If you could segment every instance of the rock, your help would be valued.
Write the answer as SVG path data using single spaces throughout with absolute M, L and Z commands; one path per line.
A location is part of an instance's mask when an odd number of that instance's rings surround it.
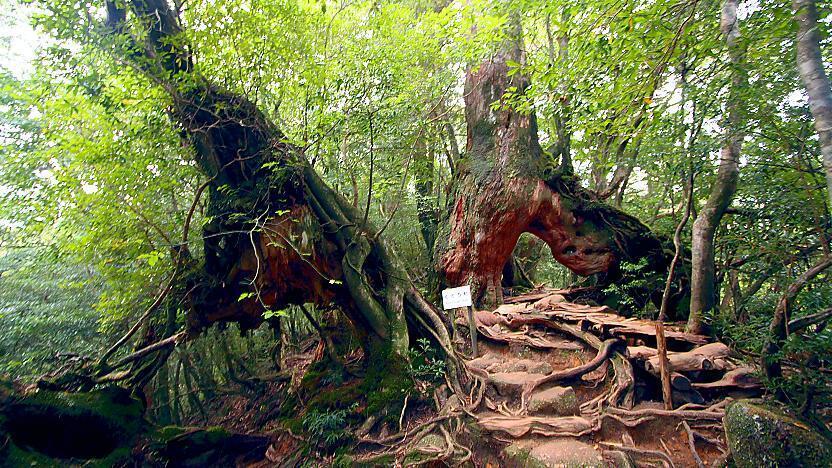
M 637 468 L 637 466 L 628 453 L 618 450 L 607 450 L 604 454 L 606 460 L 612 467 L 619 468 Z
M 604 466 L 601 454 L 590 445 L 574 439 L 560 438 L 555 438 L 538 445 L 528 440 L 515 442 L 504 449 L 503 454 L 506 467 L 542 468 L 547 467 L 600 467 Z
M 548 374 L 552 372 L 552 366 L 548 363 L 544 361 L 535 361 L 528 359 L 521 359 L 508 362 L 503 367 L 502 372 L 525 372 L 533 374 Z
M 532 380 L 538 376 L 523 372 L 503 372 L 488 375 L 488 383 L 494 387 L 499 395 L 504 396 L 518 396 L 521 394 L 523 385 L 527 382 Z
M 578 403 L 573 387 L 555 387 L 538 392 L 532 395 L 529 401 L 528 406 L 529 411 L 533 413 L 543 413 L 563 416 L 578 415 Z
M 474 316 L 477 323 L 487 326 L 492 326 L 498 324 L 505 324 L 507 319 L 494 313 L 490 311 L 480 310 L 474 311 Z
M 757 403 L 750 400 L 739 400 L 728 407 L 723 422 L 728 442 L 736 465 L 740 468 L 775 467 L 832 466 L 832 444 L 807 424 L 788 414 L 782 409 L 772 405 Z
M 450 412 L 462 409 L 464 405 L 460 399 L 457 395 L 451 395 L 442 407 L 443 411 Z
M 482 370 L 487 370 L 491 365 L 499 364 L 503 361 L 496 355 L 491 353 L 488 353 L 483 356 L 476 358 L 466 362 L 466 365 L 471 368 L 474 368 Z
M 544 310 L 551 308 L 555 304 L 567 301 L 564 296 L 559 294 L 552 294 L 541 299 L 537 301 L 533 304 L 533 309 Z

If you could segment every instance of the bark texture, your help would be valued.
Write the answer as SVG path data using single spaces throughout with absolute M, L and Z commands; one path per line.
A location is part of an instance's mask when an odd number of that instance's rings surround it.
M 743 135 L 741 128 L 742 122 L 739 93 L 746 80 L 742 67 L 743 53 L 737 16 L 737 0 L 724 0 L 721 13 L 720 26 L 721 32 L 725 36 L 731 68 L 731 89 L 727 106 L 727 132 L 720 155 L 720 160 L 716 180 L 711 188 L 709 197 L 705 205 L 698 215 L 693 225 L 692 246 L 691 302 L 688 328 L 692 333 L 707 334 L 708 328 L 703 317 L 715 307 L 717 299 L 715 285 L 715 250 L 714 243 L 715 233 L 725 212 L 732 200 L 736 189 L 739 172 L 739 160 Z
M 824 68 L 820 45 L 820 35 L 818 29 L 818 12 L 814 0 L 794 0 L 792 4 L 795 12 L 795 20 L 798 26 L 797 43 L 797 68 L 807 92 L 809 105 L 814 119 L 815 128 L 819 137 L 830 206 L 832 206 L 832 91 L 829 80 Z
M 617 277 L 618 267 L 623 260 L 634 261 L 646 256 L 650 270 L 665 271 L 669 260 L 660 240 L 637 219 L 600 202 L 580 186 L 577 180 L 543 152 L 538 141 L 537 124 L 534 112 L 519 112 L 507 104 L 506 92 L 522 95 L 530 83 L 522 73 L 509 73 L 509 62 L 523 63 L 524 55 L 519 41 L 512 41 L 491 58 L 467 73 L 465 87 L 465 112 L 468 134 L 465 156 L 458 163 L 451 195 L 452 203 L 437 243 L 436 254 L 438 266 L 448 286 L 471 284 L 476 304 L 483 307 L 502 303 L 501 278 L 503 270 L 521 233 L 528 232 L 546 242 L 556 260 L 579 275 L 603 274 L 602 283 Z

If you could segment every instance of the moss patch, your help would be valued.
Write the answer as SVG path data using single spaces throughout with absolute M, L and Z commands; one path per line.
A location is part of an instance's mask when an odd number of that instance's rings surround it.
M 6 420 L 3 426 L 17 446 L 26 449 L 30 448 L 51 457 L 62 458 L 104 458 L 118 448 L 130 445 L 145 427 L 144 408 L 141 402 L 131 397 L 128 391 L 117 387 L 108 387 L 103 389 L 84 393 L 71 393 L 43 390 L 12 400 L 5 409 Z
M 759 404 L 746 400 L 740 400 L 729 406 L 723 421 L 728 441 L 736 465 L 741 468 L 808 466 L 832 466 L 832 444 L 802 421 L 780 408 L 770 405 Z
M 343 448 L 351 441 L 349 427 L 354 427 L 372 415 L 381 417 L 381 422 L 397 421 L 402 409 L 405 396 L 411 394 L 412 400 L 415 385 L 410 366 L 406 357 L 393 356 L 388 347 L 383 346 L 369 353 L 363 369 L 363 376 L 345 381 L 342 368 L 322 360 L 312 364 L 301 381 L 299 393 L 305 403 L 302 414 L 298 410 L 297 401 L 286 402 L 280 411 L 282 425 L 296 434 L 305 433 L 312 442 L 310 449 L 331 453 Z

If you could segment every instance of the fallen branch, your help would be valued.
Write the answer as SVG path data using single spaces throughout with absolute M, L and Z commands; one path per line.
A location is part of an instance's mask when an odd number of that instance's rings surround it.
M 141 358 L 153 352 L 169 347 L 174 346 L 179 343 L 182 339 L 186 337 L 186 331 L 181 331 L 173 335 L 134 352 L 124 357 L 110 367 L 110 370 L 116 369 Z
M 793 333 L 798 332 L 810 326 L 824 321 L 828 319 L 832 318 L 832 307 L 823 311 L 788 321 L 788 329 L 789 333 Z

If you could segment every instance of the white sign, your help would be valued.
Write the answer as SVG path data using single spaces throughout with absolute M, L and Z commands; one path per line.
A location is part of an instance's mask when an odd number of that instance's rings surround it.
M 471 290 L 469 284 L 461 287 L 446 289 L 442 291 L 443 308 L 446 310 L 451 309 L 472 306 Z

